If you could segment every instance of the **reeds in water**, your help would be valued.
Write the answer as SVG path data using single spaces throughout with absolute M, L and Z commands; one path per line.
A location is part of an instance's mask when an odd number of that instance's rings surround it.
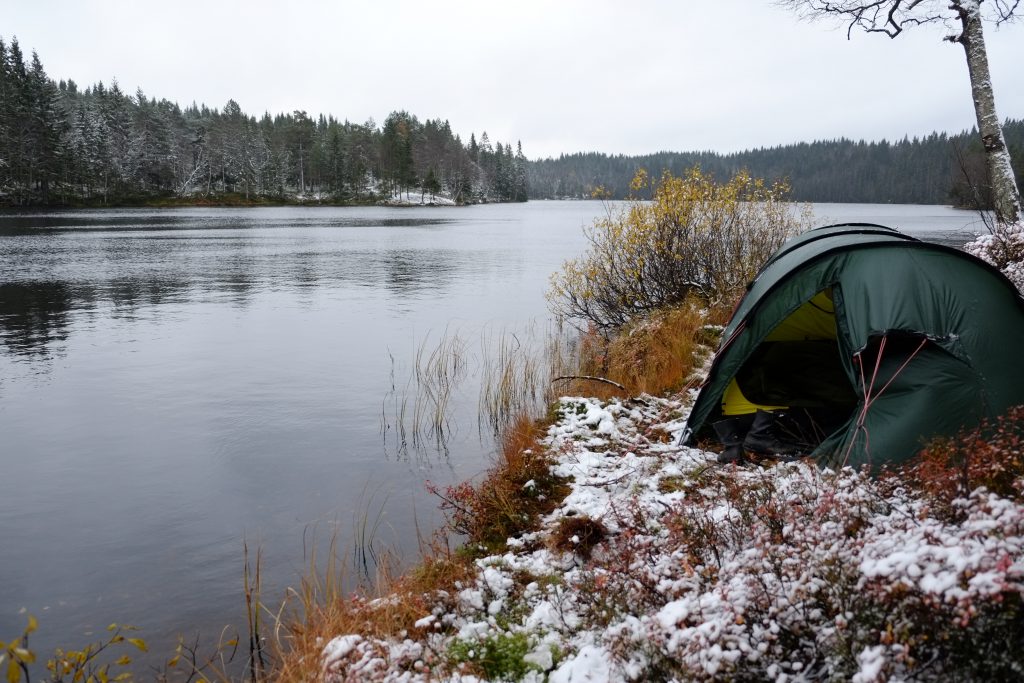
M 593 330 L 581 331 L 556 321 L 530 324 L 516 331 L 487 329 L 480 334 L 479 354 L 470 354 L 466 335 L 446 330 L 435 342 L 429 334 L 417 346 L 410 373 L 401 386 L 396 379 L 396 362 L 392 355 L 391 387 L 382 404 L 381 429 L 386 445 L 403 458 L 411 451 L 447 455 L 449 440 L 457 430 L 456 403 L 462 411 L 466 406 L 455 399 L 467 380 L 478 381 L 477 426 L 481 439 L 499 439 L 514 419 L 523 416 L 541 418 L 559 395 L 582 395 L 605 399 L 680 390 L 693 372 L 697 348 L 708 345 L 706 324 L 725 315 L 707 311 L 693 301 L 673 309 L 655 313 L 642 323 L 626 328 L 610 339 Z
M 521 416 L 535 418 L 543 415 L 556 396 L 556 388 L 552 388 L 552 379 L 570 371 L 576 364 L 576 335 L 560 324 L 550 322 L 544 325 L 534 323 L 517 332 L 497 331 L 481 338 L 481 378 L 478 411 L 478 426 L 487 426 L 493 436 L 500 437 L 513 421 Z
M 382 403 L 381 420 L 381 431 L 387 449 L 390 432 L 397 456 L 406 457 L 410 448 L 421 454 L 428 446 L 440 454 L 446 454 L 448 441 L 454 428 L 451 418 L 451 407 L 453 396 L 464 378 L 468 367 L 467 344 L 458 333 L 451 334 L 446 330 L 435 344 L 431 343 L 429 334 L 417 345 L 411 373 L 400 390 L 396 380 L 396 364 L 394 356 L 389 352 L 391 363 L 391 386 Z

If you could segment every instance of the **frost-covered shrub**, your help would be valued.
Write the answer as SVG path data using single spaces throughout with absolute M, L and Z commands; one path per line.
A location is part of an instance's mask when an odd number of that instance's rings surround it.
M 429 676 L 434 658 L 433 654 L 422 644 L 410 639 L 392 641 L 353 634 L 333 638 L 325 647 L 322 653 L 322 667 L 319 678 L 326 683 L 353 683 L 392 680 L 396 671 Z
M 548 455 L 536 448 L 536 441 L 541 432 L 537 423 L 523 415 L 518 417 L 503 435 L 500 457 L 484 479 L 476 484 L 468 482 L 442 487 L 427 482 L 427 489 L 441 500 L 441 510 L 446 514 L 448 530 L 465 537 L 467 547 L 473 550 L 501 545 L 508 537 L 524 531 L 535 524 L 537 515 L 552 508 L 565 485 L 550 472 Z
M 1020 291 L 1024 291 L 1024 223 L 1019 222 L 1011 224 L 997 224 L 990 234 L 981 235 L 973 241 L 965 245 L 964 249 L 969 253 L 1000 269 Z
M 928 517 L 922 497 L 851 471 L 820 474 L 810 465 L 793 465 L 766 472 L 735 472 L 730 482 L 721 477 L 687 496 L 664 516 L 664 532 L 630 535 L 610 547 L 591 572 L 604 597 L 589 602 L 607 612 L 611 595 L 621 608 L 617 616 L 599 618 L 611 652 L 622 653 L 624 671 L 638 668 L 647 676 L 700 680 L 784 680 L 788 677 L 835 678 L 869 681 L 898 677 L 938 680 L 1006 680 L 1020 675 L 1021 666 L 1012 643 L 1024 643 L 1024 554 L 1024 507 L 984 491 L 963 502 L 964 520 L 957 524 Z

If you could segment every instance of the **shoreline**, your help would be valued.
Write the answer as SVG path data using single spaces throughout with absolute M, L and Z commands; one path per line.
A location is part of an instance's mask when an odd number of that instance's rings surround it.
M 693 395 L 686 392 L 662 399 L 647 395 L 607 401 L 562 397 L 535 448 L 568 493 L 497 544 L 468 544 L 442 558 L 428 558 L 411 573 L 436 577 L 431 591 L 421 581 L 385 587 L 376 598 L 362 597 L 326 609 L 352 611 L 334 624 L 307 618 L 302 627 L 325 626 L 284 664 L 282 680 L 304 680 L 313 675 L 328 683 L 356 680 L 403 681 L 462 680 L 547 682 L 641 680 L 801 680 L 805 672 L 864 683 L 891 678 L 941 680 L 970 672 L 991 680 L 1013 670 L 1015 653 L 985 653 L 985 644 L 1022 610 L 1021 549 L 1024 545 L 1024 504 L 980 487 L 962 499 L 952 513 L 908 470 L 877 478 L 849 467 L 833 472 L 805 459 L 746 467 L 717 464 L 714 453 L 675 445 Z M 521 487 L 524 501 L 546 488 L 530 481 Z
M 457 202 L 440 195 L 420 201 L 411 197 L 418 197 L 418 193 L 403 193 L 406 198 L 380 198 L 348 200 L 251 197 L 228 195 L 213 197 L 162 197 L 129 199 L 109 202 L 91 201 L 55 202 L 14 206 L 0 202 L 0 211 L 12 213 L 39 211 L 79 210 L 86 209 L 165 208 L 268 208 L 295 207 L 372 207 L 377 206 L 403 208 L 430 207 L 462 207 L 486 204 L 511 204 L 524 202 L 485 201 Z

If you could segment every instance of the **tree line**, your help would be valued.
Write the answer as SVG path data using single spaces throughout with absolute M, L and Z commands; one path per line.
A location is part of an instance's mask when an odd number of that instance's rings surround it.
M 27 62 L 15 37 L 7 44 L 0 37 L 0 206 L 125 204 L 171 198 L 189 201 L 314 201 L 358 203 L 388 199 L 401 192 L 417 192 L 426 199 L 443 194 L 459 203 L 527 200 L 527 161 L 520 146 L 490 141 L 486 132 L 466 143 L 441 119 L 421 121 L 407 111 L 392 111 L 380 127 L 371 119 L 361 124 L 322 115 L 314 117 L 302 111 L 257 117 L 245 113 L 233 99 L 220 109 L 194 104 L 183 108 L 176 103 L 147 96 L 140 88 L 133 96 L 123 92 L 116 81 L 80 89 L 74 81 L 50 79 L 35 51 Z
M 788 179 L 795 200 L 821 202 L 951 204 L 962 206 L 990 208 L 992 204 L 982 144 L 976 130 L 956 134 L 938 133 L 891 142 L 871 142 L 842 139 L 793 144 L 726 154 L 710 152 L 664 152 L 639 156 L 611 155 L 600 153 L 576 153 L 530 162 L 528 177 L 531 198 L 584 198 L 599 195 L 620 200 L 631 196 L 630 182 L 641 167 L 656 178 L 666 171 L 678 177 L 695 166 L 718 178 L 730 178 L 743 169 L 770 182 Z M 1024 120 L 1006 120 L 1004 132 L 1020 185 L 1024 166 Z
M 81 88 L 72 80 L 50 80 L 36 52 L 26 60 L 16 39 L 7 44 L 0 37 L 0 205 L 111 205 L 168 199 L 192 202 L 246 201 L 360 203 L 378 201 L 402 192 L 418 192 L 426 200 L 441 194 L 459 203 L 601 196 L 620 199 L 631 195 L 630 182 L 640 167 L 655 177 L 667 172 L 680 176 L 695 165 L 715 177 L 727 178 L 744 169 L 771 182 L 787 178 L 794 198 L 800 201 L 946 204 L 986 208 L 993 205 L 982 146 L 977 132 L 939 133 L 892 142 L 840 139 L 763 148 L 730 154 L 707 152 L 667 152 L 638 156 L 579 153 L 528 162 L 520 147 L 490 141 L 486 132 L 465 142 L 441 119 L 421 121 L 406 111 L 393 111 L 379 127 L 372 119 L 361 123 L 298 111 L 258 117 L 246 114 L 233 99 L 220 109 L 193 104 L 184 108 L 167 100 L 122 92 L 116 81 Z M 1024 120 L 1006 120 L 1004 131 L 1020 185 L 1024 156 Z

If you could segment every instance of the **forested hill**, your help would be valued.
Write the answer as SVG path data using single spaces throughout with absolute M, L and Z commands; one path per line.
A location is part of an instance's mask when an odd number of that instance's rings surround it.
M 980 140 L 976 131 L 967 131 L 954 135 L 933 133 L 923 138 L 904 139 L 898 142 L 857 142 L 845 139 L 796 144 L 723 155 L 710 152 L 675 153 L 664 152 L 643 156 L 611 156 L 599 153 L 578 153 L 528 163 L 528 178 L 531 198 L 588 198 L 601 187 L 612 199 L 629 196 L 630 181 L 637 170 L 644 167 L 653 178 L 665 171 L 678 175 L 697 164 L 721 180 L 744 168 L 754 175 L 771 179 L 789 178 L 794 198 L 803 201 L 836 202 L 951 204 L 974 206 L 963 168 L 969 175 L 973 184 L 984 192 L 985 169 Z M 1021 187 L 1024 168 L 1024 120 L 1008 120 L 1004 130 Z
M 26 60 L 15 38 L 8 44 L 0 38 L 0 205 L 102 205 L 157 201 L 220 202 L 293 201 L 366 202 L 387 199 L 402 191 L 421 190 L 429 200 L 431 194 L 444 194 L 457 202 L 526 201 L 526 159 L 520 147 L 489 141 L 486 132 L 465 144 L 445 120 L 421 121 L 405 111 L 392 112 L 380 127 L 372 120 L 359 124 L 301 111 L 258 118 L 248 115 L 231 99 L 221 110 L 194 104 L 184 108 L 175 103 L 146 96 L 140 88 L 132 97 L 122 92 L 116 82 L 79 89 L 75 82 L 49 79 L 37 54 Z

